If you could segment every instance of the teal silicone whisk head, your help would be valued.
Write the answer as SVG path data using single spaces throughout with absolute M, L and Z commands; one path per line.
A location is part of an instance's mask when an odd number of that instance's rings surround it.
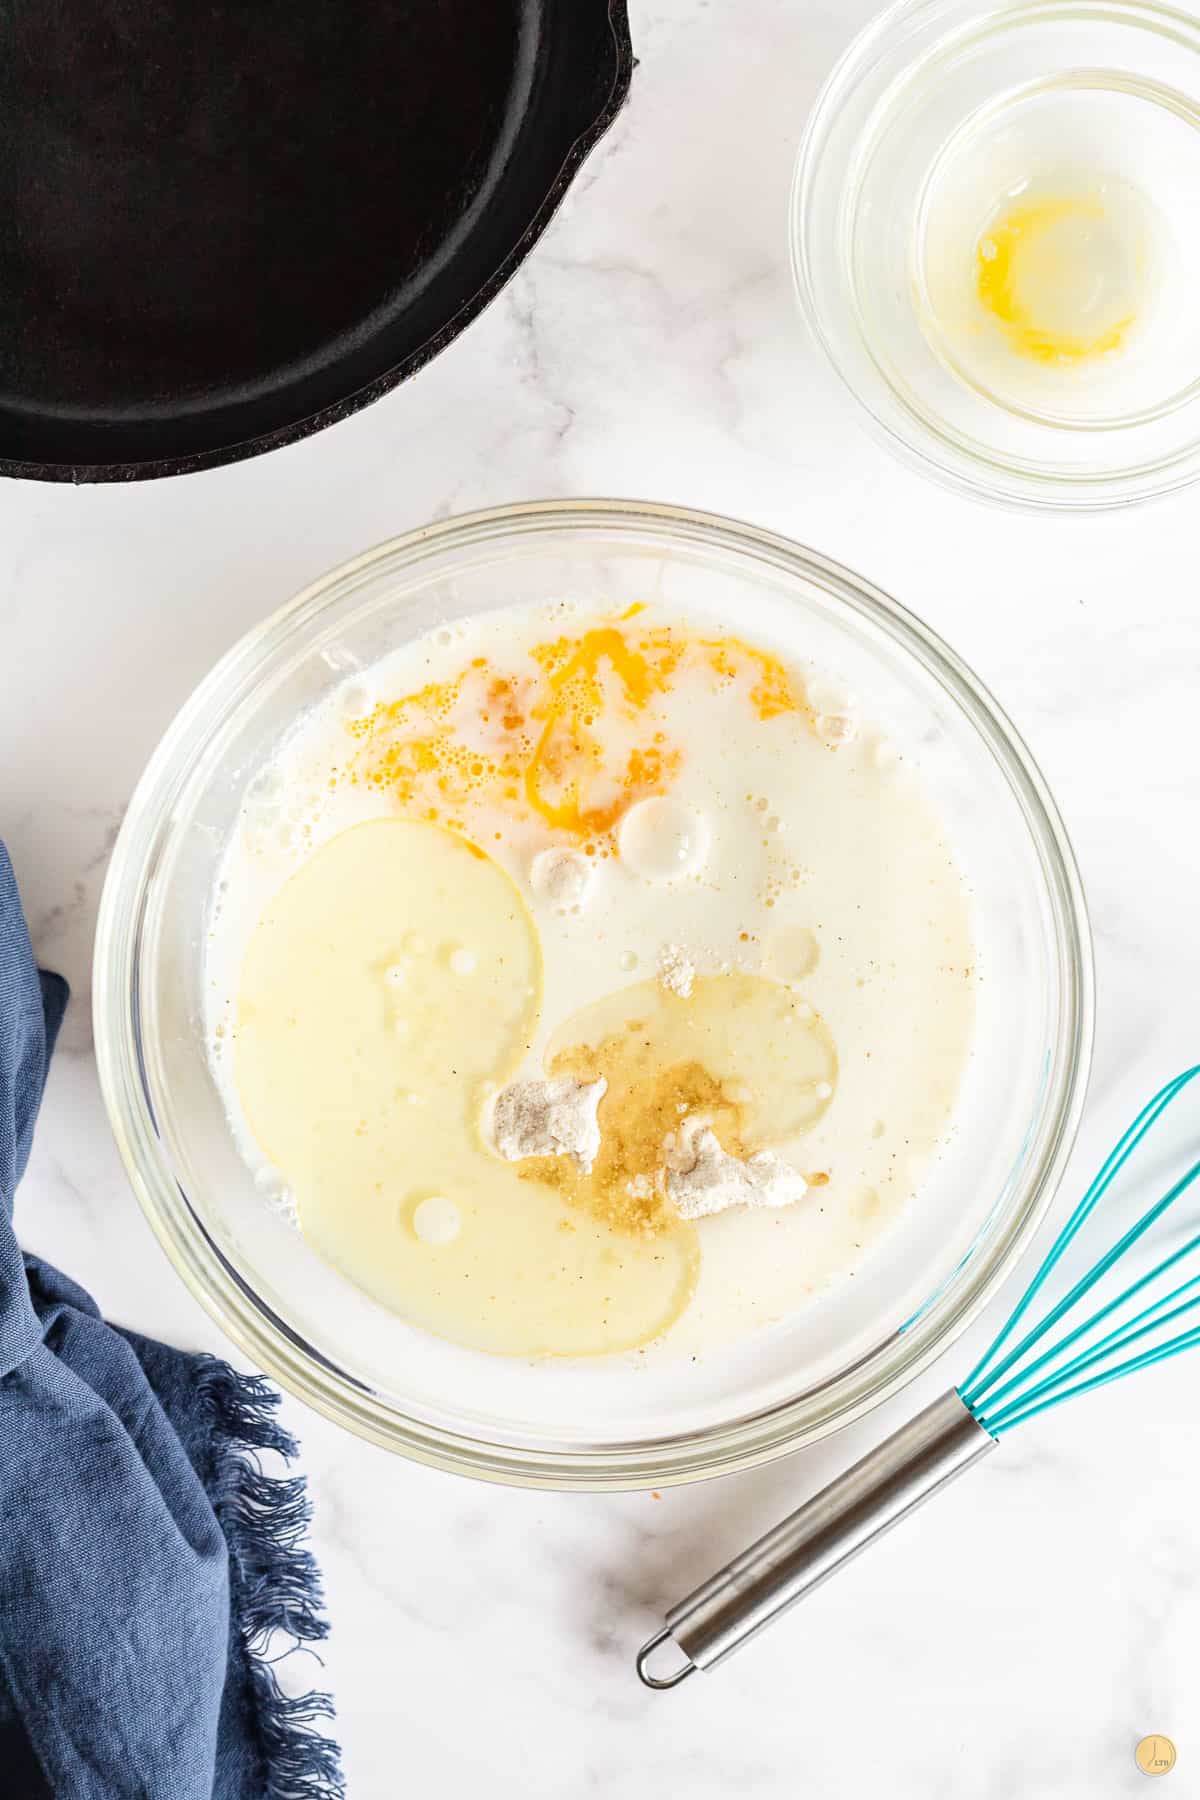
M 1200 1344 L 1200 1213 L 1143 1273 L 1119 1268 L 1200 1177 L 1198 1155 L 1056 1302 L 1047 1298 L 1050 1279 L 1149 1132 L 1200 1072 L 1199 1064 L 1172 1080 L 1145 1106 L 1111 1152 L 1054 1242 L 1007 1322 L 963 1385 L 946 1393 L 667 1613 L 665 1626 L 641 1648 L 636 1664 L 641 1681 L 653 1688 L 673 1687 L 696 1670 L 715 1666 L 953 1478 L 991 1451 L 1011 1428 L 1058 1404 Z M 668 1643 L 683 1656 L 672 1668 L 655 1672 L 652 1661 Z
M 974 1417 L 994 1438 L 1061 1402 L 1177 1354 L 1200 1342 L 1200 1229 L 1080 1320 L 1074 1316 L 1110 1273 L 1200 1177 L 1200 1158 L 1193 1162 L 1066 1294 L 1018 1337 L 1018 1329 L 1036 1310 L 1050 1277 L 1136 1149 L 1170 1105 L 1200 1072 L 1200 1064 L 1177 1076 L 1154 1096 L 1120 1139 L 1062 1229 L 1011 1316 L 958 1393 Z M 1195 1271 L 1181 1282 L 1176 1281 L 1192 1258 Z M 1180 1330 L 1189 1315 L 1194 1323 Z

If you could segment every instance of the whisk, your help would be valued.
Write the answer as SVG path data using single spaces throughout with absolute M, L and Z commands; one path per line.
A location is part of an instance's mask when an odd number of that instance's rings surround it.
M 667 1613 L 665 1625 L 640 1650 L 635 1663 L 642 1682 L 654 1689 L 672 1688 L 696 1671 L 714 1668 L 934 1493 L 989 1452 L 1011 1429 L 1063 1402 L 1200 1344 L 1200 1322 L 1180 1329 L 1180 1321 L 1200 1311 L 1200 1272 L 1166 1286 L 1200 1247 L 1200 1229 L 1101 1304 L 1083 1302 L 1200 1176 L 1200 1160 L 1195 1161 L 1069 1290 L 1032 1323 L 1049 1278 L 1139 1144 L 1178 1095 L 1200 1074 L 1199 1064 L 1176 1076 L 1144 1107 L 1106 1159 L 993 1343 L 960 1387 L 952 1388 Z M 682 1655 L 682 1663 L 658 1675 L 650 1666 L 657 1650 L 670 1642 Z M 1070 1321 L 1077 1308 L 1087 1313 L 1077 1324 Z

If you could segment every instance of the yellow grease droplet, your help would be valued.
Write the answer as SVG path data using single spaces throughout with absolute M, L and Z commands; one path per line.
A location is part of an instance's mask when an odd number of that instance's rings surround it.
M 767 941 L 764 960 L 766 971 L 780 981 L 791 982 L 803 980 L 816 968 L 820 955 L 820 947 L 816 935 L 804 926 L 789 925 L 780 927 L 770 935 Z

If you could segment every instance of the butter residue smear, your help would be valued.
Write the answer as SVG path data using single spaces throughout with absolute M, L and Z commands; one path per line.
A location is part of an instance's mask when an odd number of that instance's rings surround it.
M 255 778 L 227 859 L 210 948 L 213 1065 L 259 1184 L 287 1191 L 313 1248 L 368 1294 L 419 1327 L 495 1354 L 574 1356 L 707 1347 L 783 1315 L 848 1268 L 908 1200 L 947 1126 L 971 1034 L 974 971 L 966 899 L 954 862 L 909 773 L 842 695 L 775 651 L 655 603 L 612 617 L 579 617 L 571 607 L 508 608 L 430 633 L 358 676 L 301 722 L 271 769 Z
M 1089 191 L 1051 194 L 1025 193 L 1002 205 L 980 236 L 976 251 L 978 297 L 986 314 L 998 324 L 1011 351 L 1043 365 L 1077 365 L 1111 355 L 1122 347 L 1137 319 L 1144 297 L 1147 253 L 1144 245 L 1131 241 L 1126 213 L 1107 203 L 1101 187 Z

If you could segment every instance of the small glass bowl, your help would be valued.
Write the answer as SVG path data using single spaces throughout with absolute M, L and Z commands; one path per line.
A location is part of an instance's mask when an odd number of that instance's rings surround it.
M 188 1287 L 247 1356 L 324 1414 L 373 1442 L 443 1468 L 522 1485 L 611 1488 L 661 1485 L 749 1465 L 826 1434 L 897 1390 L 966 1327 L 1024 1246 L 1046 1209 L 1080 1117 L 1091 1045 L 1092 975 L 1086 914 L 1074 862 L 1054 806 L 1026 751 L 974 676 L 917 620 L 858 576 L 778 536 L 715 517 L 652 504 L 594 501 L 520 505 L 435 524 L 377 548 L 320 580 L 238 643 L 188 700 L 151 760 L 130 804 L 105 885 L 95 952 L 95 1030 L 100 1077 L 117 1142 L 148 1220 Z M 474 1353 L 409 1327 L 335 1273 L 266 1202 L 238 1153 L 208 1061 L 204 1023 L 205 944 L 217 870 L 248 786 L 300 715 L 352 672 L 426 630 L 508 604 L 573 599 L 586 609 L 616 610 L 649 596 L 773 642 L 843 680 L 921 778 L 949 833 L 972 891 L 980 982 L 976 1044 L 950 1141 L 898 1228 L 884 1235 L 854 1275 L 745 1341 L 697 1358 L 530 1361 Z
M 1200 20 L 1145 0 L 900 0 L 861 33 L 832 72 L 816 104 L 799 151 L 790 206 L 793 271 L 802 310 L 831 364 L 892 447 L 943 482 L 988 498 L 1036 507 L 1084 510 L 1113 507 L 1183 487 L 1200 476 L 1200 235 L 1195 226 L 1195 196 L 1200 190 Z M 1127 238 L 1125 254 L 1144 290 L 1136 321 L 1118 350 L 1074 363 L 1068 356 L 1023 363 L 1009 351 L 988 358 L 987 315 L 973 310 L 977 244 L 1004 199 L 1058 189 L 1097 199 Z

